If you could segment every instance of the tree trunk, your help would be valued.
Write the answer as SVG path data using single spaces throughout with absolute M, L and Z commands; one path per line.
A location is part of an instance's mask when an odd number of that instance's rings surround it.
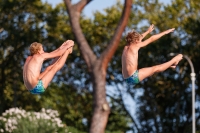
M 107 67 L 118 46 L 123 32 L 128 22 L 128 20 L 131 10 L 132 4 L 132 0 L 125 0 L 122 15 L 119 21 L 114 34 L 110 42 L 107 46 L 107 47 L 102 53 L 98 59 L 90 47 L 82 31 L 79 20 L 81 12 L 86 5 L 93 0 L 81 0 L 75 4 L 72 4 L 70 0 L 64 0 L 69 16 L 70 23 L 77 42 L 78 46 L 83 58 L 84 59 L 86 63 L 91 76 L 93 85 L 94 107 L 92 120 L 90 128 L 90 133 L 104 133 L 107 123 L 110 110 L 108 103 L 106 100 L 106 88 L 105 90 L 106 82 L 106 73 Z
M 94 107 L 92 120 L 90 128 L 90 133 L 104 133 L 107 123 L 109 114 L 110 112 L 110 108 L 107 101 L 106 100 L 106 91 L 105 87 L 106 83 L 106 74 L 105 70 L 101 69 L 103 68 L 98 66 L 102 66 L 101 63 L 101 61 L 96 61 L 99 63 L 95 63 L 95 65 L 91 75 L 92 75 L 93 88 L 95 88 L 93 92 L 94 99 L 93 102 L 94 103 L 93 105 Z

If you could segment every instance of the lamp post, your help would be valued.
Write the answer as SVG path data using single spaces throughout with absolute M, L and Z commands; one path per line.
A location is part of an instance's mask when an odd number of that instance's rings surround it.
M 191 68 L 191 74 L 190 74 L 192 82 L 192 133 L 195 133 L 195 73 L 192 61 L 190 59 L 187 55 L 183 55 L 184 58 L 188 61 Z M 173 53 L 168 54 L 171 56 L 175 56 L 177 54 Z

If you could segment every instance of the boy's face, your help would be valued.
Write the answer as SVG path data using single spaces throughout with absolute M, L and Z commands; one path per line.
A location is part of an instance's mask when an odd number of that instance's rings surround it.
M 142 35 L 141 35 L 139 39 L 139 42 L 141 42 L 143 38 Z
M 38 52 L 41 54 L 44 53 L 43 46 L 41 44 L 40 49 Z
M 137 43 L 138 43 L 142 42 L 143 36 L 141 34 L 137 41 Z

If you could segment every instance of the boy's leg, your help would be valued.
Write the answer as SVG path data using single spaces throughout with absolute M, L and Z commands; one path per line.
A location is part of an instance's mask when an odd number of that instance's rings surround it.
M 52 68 L 58 61 L 62 56 L 58 57 L 57 57 L 54 59 L 53 60 L 47 68 L 41 73 L 40 74 L 39 79 L 42 79 L 45 74 L 46 76 L 46 73 L 52 69 Z
M 170 67 L 175 68 L 175 67 L 182 58 L 182 54 L 180 54 L 174 57 L 174 58 L 167 62 L 160 65 L 152 66 L 154 67 L 143 68 L 139 70 L 139 75 L 138 73 L 139 79 L 141 81 L 146 78 L 151 76 L 155 73 L 163 72 L 164 71 Z
M 51 69 L 43 76 L 41 80 L 42 80 L 44 88 L 47 88 L 49 83 L 50 83 L 56 73 L 57 72 L 63 67 L 69 54 L 71 53 L 73 48 L 71 48 L 67 50 L 63 55 L 64 56 L 62 56 L 56 61 Z

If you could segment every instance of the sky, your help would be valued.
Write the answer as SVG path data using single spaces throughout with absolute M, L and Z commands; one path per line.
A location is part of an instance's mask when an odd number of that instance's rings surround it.
M 95 10 L 101 11 L 106 8 L 111 6 L 115 4 L 117 0 L 94 0 L 92 1 L 85 7 L 83 11 L 85 13 L 83 14 L 89 17 L 93 15 L 93 12 L 97 11 Z M 57 5 L 59 3 L 63 2 L 63 0 L 42 0 L 43 2 L 47 2 L 53 6 Z M 75 3 L 81 0 L 72 0 L 73 3 Z
M 102 10 L 115 4 L 116 4 L 117 0 L 92 0 L 84 9 L 83 12 L 85 13 L 83 14 L 89 17 L 92 17 L 94 12 L 97 11 L 101 11 L 99 12 L 104 11 Z M 58 5 L 56 4 L 61 3 L 64 1 L 62 0 L 43 0 L 41 1 L 46 2 L 52 5 L 53 6 Z M 171 0 L 160 0 L 161 2 L 166 4 L 170 3 Z M 81 0 L 72 0 L 73 3 L 75 3 Z M 124 2 L 124 0 L 120 0 L 123 2 Z

